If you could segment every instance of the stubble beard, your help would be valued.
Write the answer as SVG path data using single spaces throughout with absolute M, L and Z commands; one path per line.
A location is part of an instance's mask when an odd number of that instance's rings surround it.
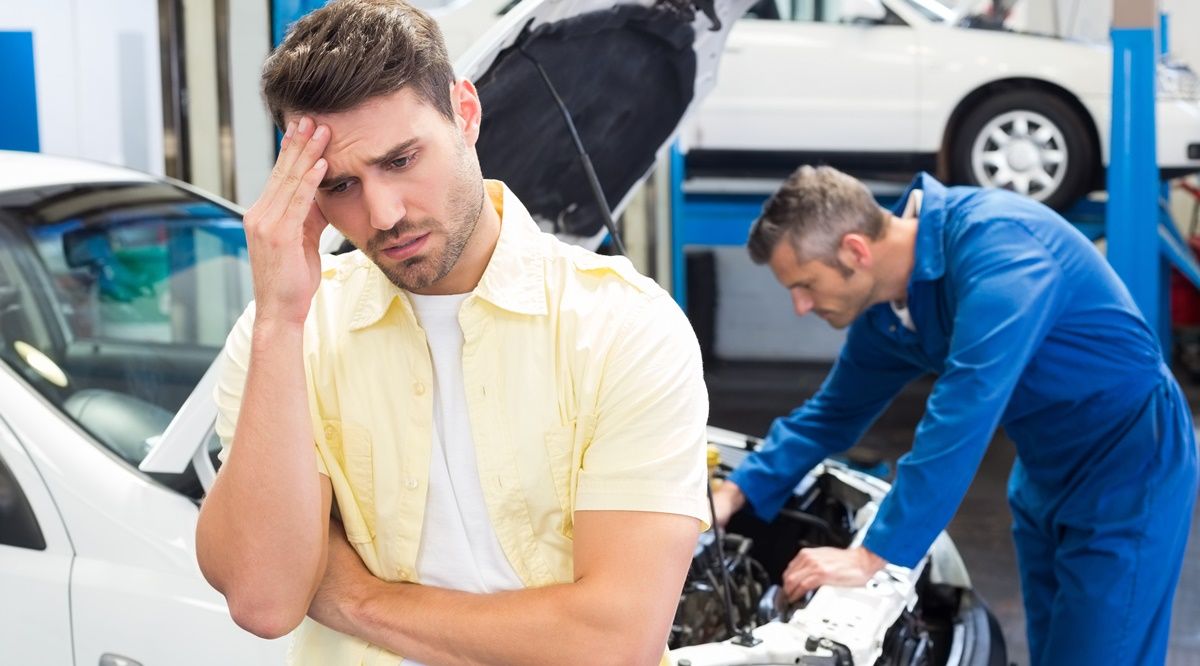
M 418 291 L 427 289 L 444 278 L 454 269 L 473 236 L 487 199 L 481 176 L 464 160 L 456 174 L 455 183 L 448 193 L 449 226 L 431 218 L 411 225 L 403 221 L 388 231 L 379 233 L 367 244 L 367 254 L 393 284 L 407 291 Z M 412 229 L 427 229 L 430 234 L 444 228 L 446 241 L 440 256 L 434 256 L 428 253 L 411 258 L 397 264 L 380 256 L 381 248 Z

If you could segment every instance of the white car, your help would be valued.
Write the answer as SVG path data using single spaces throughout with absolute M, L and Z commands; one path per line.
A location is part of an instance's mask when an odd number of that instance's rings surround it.
M 214 476 L 216 441 L 211 367 L 226 334 L 253 294 L 239 210 L 181 184 L 114 167 L 31 154 L 0 153 L 0 664 L 135 666 L 282 663 L 288 640 L 262 641 L 234 626 L 222 597 L 206 585 L 196 564 L 194 533 L 199 501 Z M 488 112 L 479 148 L 486 175 L 506 180 L 544 226 L 574 237 L 593 237 L 611 209 L 618 212 L 677 131 L 681 119 L 710 86 L 726 32 L 707 30 L 717 18 L 727 27 L 750 0 L 721 0 L 709 16 L 681 3 L 612 6 L 599 0 L 531 0 L 516 7 L 494 33 L 460 62 L 460 73 L 475 80 Z M 754 631 L 774 654 L 794 654 L 794 663 L 815 663 L 844 649 L 855 655 L 877 654 L 888 664 L 916 664 L 913 650 L 930 664 L 1002 664 L 1004 647 L 994 622 L 977 601 L 951 543 L 944 537 L 915 570 L 889 569 L 884 589 L 869 588 L 882 603 L 868 617 L 857 610 L 855 591 L 821 590 L 801 608 L 781 608 L 753 621 L 744 609 L 767 598 L 777 560 L 816 538 L 847 544 L 862 530 L 886 484 L 833 463 L 814 472 L 769 536 L 731 534 L 724 556 L 711 538 L 700 546 L 671 644 L 685 650 L 678 663 L 741 664 L 756 653 L 729 652 L 713 620 L 735 612 L 738 624 L 765 624 Z M 714 552 L 739 564 L 730 581 L 737 603 L 720 607 L 706 581 Z M 731 464 L 751 440 L 713 431 Z M 571 136 L 579 136 L 592 160 L 586 169 Z M 842 617 L 858 618 L 845 626 L 813 624 Z M 622 97 L 604 94 L 614 85 L 627 91 Z
M 938 173 L 952 182 L 1010 188 L 1061 209 L 1088 192 L 1104 188 L 1104 166 L 1108 164 L 1111 105 L 1112 49 L 1107 47 L 981 26 L 979 20 L 952 8 L 953 0 L 844 0 L 829 2 L 761 0 L 732 28 L 717 85 L 684 133 L 690 175 L 782 177 L 800 163 L 825 163 L 865 175 L 897 174 L 906 180 L 918 168 Z M 1200 170 L 1200 81 L 1183 65 L 1161 62 L 1158 67 L 1157 120 L 1157 160 L 1164 178 Z
M 133 666 L 139 664 L 282 664 L 287 641 L 265 642 L 234 626 L 222 596 L 206 585 L 195 560 L 194 531 L 203 488 L 193 468 L 178 474 L 145 474 L 137 468 L 215 358 L 228 331 L 252 294 L 240 211 L 184 187 L 129 170 L 31 154 L 0 152 L 0 588 L 0 664 Z M 196 449 L 217 450 L 208 425 L 186 434 Z

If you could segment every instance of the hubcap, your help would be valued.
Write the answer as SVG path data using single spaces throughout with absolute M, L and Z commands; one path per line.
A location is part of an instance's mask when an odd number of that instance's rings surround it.
M 1060 188 L 1068 168 L 1068 155 L 1065 138 L 1060 128 L 1043 115 L 1027 110 L 1013 110 L 995 117 L 984 126 L 973 142 L 971 153 L 971 161 L 974 178 L 983 186 L 1006 188 L 1043 202 Z

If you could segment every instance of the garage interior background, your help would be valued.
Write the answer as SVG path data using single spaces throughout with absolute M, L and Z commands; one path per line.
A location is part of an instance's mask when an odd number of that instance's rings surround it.
M 6 91 L 0 110 L 0 147 L 80 157 L 179 178 L 245 206 L 253 202 L 274 161 L 275 135 L 258 95 L 259 66 L 273 44 L 273 14 L 295 15 L 314 3 L 294 0 L 244 2 L 228 0 L 42 0 L 36 3 L 9 3 L 0 16 L 0 89 Z M 761 432 L 772 415 L 783 413 L 814 390 L 843 337 L 815 318 L 794 318 L 786 296 L 766 270 L 750 265 L 741 248 L 714 248 L 711 256 L 720 279 L 712 288 L 719 307 L 710 377 L 714 424 L 748 432 Z M 988 571 L 994 579 L 977 582 L 1004 624 L 1013 659 L 1022 664 L 1021 612 L 1014 591 L 1015 565 L 1007 538 L 1007 508 L 1003 506 L 1003 478 L 1011 461 L 1011 447 L 994 447 L 952 531 L 976 573 Z M 667 242 L 671 180 L 661 167 L 622 220 L 627 246 L 637 267 L 671 288 L 670 249 Z M 1113 0 L 1022 0 L 1026 29 L 1099 43 L 1108 42 Z M 1172 651 L 1179 664 L 1200 662 L 1200 560 L 1194 539 L 1178 599 Z M 867 445 L 891 459 L 905 450 L 928 386 L 911 390 L 870 435 Z M 1200 22 L 1200 1 L 1161 0 L 1160 9 L 1169 15 L 1171 53 L 1178 59 L 1200 67 L 1200 41 L 1193 39 Z M 1176 190 L 1171 206 L 1177 222 L 1190 220 L 1195 199 Z M 1200 390 L 1187 386 L 1195 406 Z

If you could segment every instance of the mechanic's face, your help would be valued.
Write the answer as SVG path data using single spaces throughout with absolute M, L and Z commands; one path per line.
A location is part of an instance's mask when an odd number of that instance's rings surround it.
M 853 256 L 846 257 L 847 252 L 839 252 L 839 260 L 850 259 L 843 262 L 844 271 L 819 260 L 800 261 L 791 242 L 785 239 L 778 243 L 770 257 L 769 264 L 777 279 L 790 293 L 797 316 L 803 316 L 811 312 L 817 314 L 835 328 L 840 329 L 847 327 L 868 307 L 873 304 L 874 292 L 874 280 Z
M 329 166 L 316 200 L 326 219 L 374 262 L 395 285 L 410 291 L 439 293 L 438 285 L 453 282 L 456 274 L 470 272 L 481 253 L 467 252 L 471 259 L 460 262 L 468 248 L 486 198 L 478 161 L 474 151 L 480 120 L 479 101 L 471 82 L 461 81 L 453 85 L 451 93 L 456 115 L 452 123 L 407 86 L 394 93 L 371 100 L 348 111 L 313 116 L 317 123 L 330 127 L 330 142 L 324 153 Z

